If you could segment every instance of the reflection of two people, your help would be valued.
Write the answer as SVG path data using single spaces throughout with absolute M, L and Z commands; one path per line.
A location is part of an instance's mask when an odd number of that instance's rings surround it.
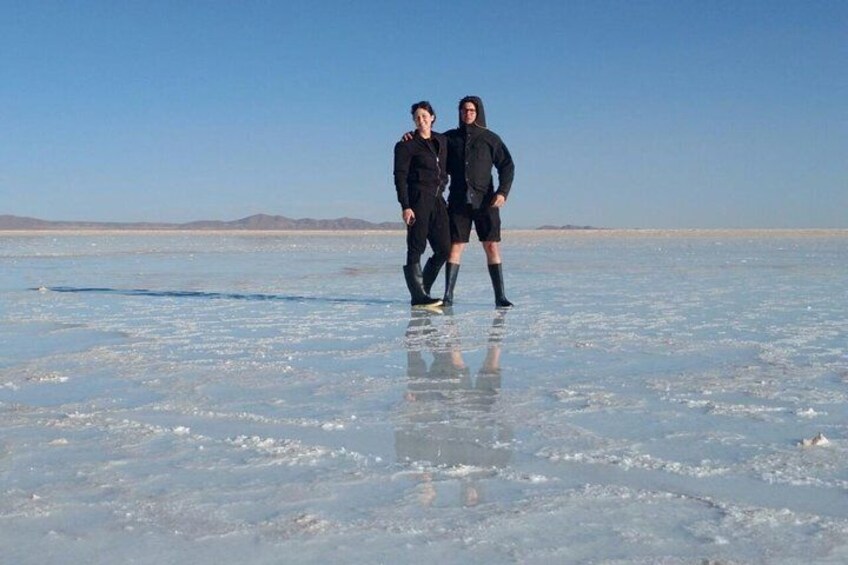
M 433 325 L 433 314 L 426 311 L 413 312 L 406 334 L 408 384 L 400 420 L 395 430 L 395 443 L 398 461 L 419 464 L 423 467 L 419 497 L 422 504 L 431 505 L 438 496 L 432 474 L 441 472 L 462 477 L 460 499 L 465 506 L 472 506 L 482 501 L 478 478 L 492 474 L 494 470 L 505 466 L 511 458 L 510 443 L 513 431 L 498 421 L 496 405 L 501 384 L 500 357 L 506 311 L 498 310 L 489 331 L 485 360 L 474 376 L 463 359 L 456 327 L 451 316 L 437 317 L 445 321 L 440 328 Z M 429 368 L 425 359 L 425 351 L 433 356 Z

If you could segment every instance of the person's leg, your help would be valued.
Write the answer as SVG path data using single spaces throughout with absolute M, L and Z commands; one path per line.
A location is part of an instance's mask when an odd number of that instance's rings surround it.
M 495 296 L 496 307 L 503 308 L 513 307 L 513 303 L 508 300 L 505 295 L 502 266 L 501 262 L 496 264 L 489 264 L 488 268 Z
M 445 306 L 451 306 L 453 303 L 453 295 L 460 266 L 459 262 L 455 263 L 449 260 L 446 264 L 445 269 L 445 292 L 442 301 Z
M 446 263 L 447 256 L 442 256 L 434 254 L 426 261 L 423 270 L 423 287 L 425 292 L 429 294 L 442 267 Z
M 405 265 L 420 264 L 420 259 L 426 249 L 428 232 L 428 227 L 426 217 L 426 209 L 422 209 L 417 203 L 413 209 L 415 213 L 415 222 L 411 225 L 407 226 L 407 252 Z
M 407 287 L 410 293 L 411 301 L 411 306 L 440 306 L 443 300 L 431 298 L 424 290 L 423 285 L 423 274 L 419 263 L 405 265 L 403 268 L 404 275 Z
M 487 265 L 500 264 L 502 261 L 500 253 L 500 249 L 499 242 L 495 241 L 481 241 L 482 246 L 486 256 L 487 261 Z
M 448 259 L 450 252 L 450 233 L 448 213 L 443 200 L 439 198 L 435 201 L 435 205 L 429 220 L 429 229 L 428 238 L 433 254 L 426 262 L 423 269 L 423 286 L 425 291 L 428 295 L 442 267 Z
M 451 244 L 448 261 L 455 264 L 460 264 L 462 255 L 467 244 L 468 243 L 453 242 Z
M 453 302 L 453 296 L 460 265 L 462 254 L 469 239 L 471 228 L 471 216 L 469 206 L 464 205 L 451 205 L 448 210 L 449 218 L 451 244 L 445 273 L 445 293 L 443 299 L 443 305 L 450 306 Z
M 406 263 L 403 268 L 404 276 L 413 306 L 437 306 L 441 304 L 441 300 L 433 299 L 423 290 L 423 275 L 420 263 L 420 257 L 426 249 L 428 231 L 428 210 L 416 205 L 415 212 L 417 221 L 407 228 L 407 254 Z
M 473 218 L 473 211 L 469 205 L 465 204 L 451 204 L 448 208 L 449 230 L 450 242 L 451 242 L 448 262 L 456 264 L 460 263 L 462 254 L 470 237 Z
M 499 243 L 501 239 L 501 226 L 499 208 L 490 207 L 480 211 L 475 218 L 475 227 L 486 255 L 487 263 L 495 297 L 495 303 L 497 307 L 510 307 L 514 305 L 505 297 L 502 263 Z

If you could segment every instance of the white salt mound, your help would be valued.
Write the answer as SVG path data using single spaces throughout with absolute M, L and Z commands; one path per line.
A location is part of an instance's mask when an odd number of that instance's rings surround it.
M 818 433 L 817 435 L 812 438 L 808 439 L 803 439 L 800 445 L 804 447 L 821 446 L 825 446 L 830 444 L 830 442 L 822 433 Z

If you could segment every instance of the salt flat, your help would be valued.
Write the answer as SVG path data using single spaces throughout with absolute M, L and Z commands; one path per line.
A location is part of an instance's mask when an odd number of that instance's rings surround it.
M 518 308 L 496 311 L 480 249 L 466 251 L 452 310 L 438 316 L 410 310 L 400 269 L 405 246 L 402 233 L 50 232 L 0 234 L 0 541 L 3 563 L 280 563 L 339 562 L 574 563 L 842 563 L 848 560 L 848 303 L 846 230 L 506 232 L 504 247 L 507 294 Z M 820 433 L 829 443 L 803 447 Z

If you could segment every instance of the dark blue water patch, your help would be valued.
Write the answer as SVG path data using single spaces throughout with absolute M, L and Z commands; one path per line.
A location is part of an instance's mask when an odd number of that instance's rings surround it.
M 253 293 L 233 293 L 194 291 L 166 290 L 138 289 L 124 289 L 104 287 L 81 287 L 55 286 L 57 287 L 35 288 L 29 289 L 40 291 L 46 290 L 63 293 L 89 293 L 128 296 L 180 298 L 193 298 L 213 300 L 273 301 L 294 302 L 311 302 L 380 305 L 397 304 L 401 301 L 371 298 L 351 297 L 331 297 Z

